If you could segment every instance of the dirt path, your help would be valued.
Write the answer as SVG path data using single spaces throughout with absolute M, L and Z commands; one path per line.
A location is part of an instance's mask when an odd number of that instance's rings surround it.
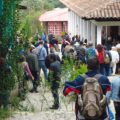
M 25 107 L 23 107 L 24 111 L 26 109 L 27 112 L 23 112 L 21 111 L 15 112 L 15 114 L 8 119 L 6 120 L 73 120 L 75 119 L 74 108 L 74 102 L 69 102 L 72 100 L 68 99 L 71 97 L 64 97 L 62 94 L 62 88 L 59 92 L 60 96 L 60 108 L 57 110 L 52 110 L 48 108 L 51 107 L 53 103 L 53 99 L 51 94 L 50 89 L 49 89 L 45 87 L 39 87 L 39 90 L 38 88 L 39 93 L 28 93 L 25 101 L 21 102 L 21 105 Z

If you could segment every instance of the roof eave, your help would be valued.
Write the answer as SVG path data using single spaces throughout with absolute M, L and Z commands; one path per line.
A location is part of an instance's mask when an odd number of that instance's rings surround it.
M 105 18 L 100 18 L 102 17 L 98 18 L 93 17 L 87 18 L 88 17 L 84 17 L 82 18 L 86 20 L 90 20 L 103 21 L 120 21 L 120 17 L 118 18 L 111 18 L 113 17 Z

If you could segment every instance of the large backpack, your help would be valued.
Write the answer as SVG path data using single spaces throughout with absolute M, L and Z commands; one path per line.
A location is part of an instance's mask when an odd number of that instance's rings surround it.
M 105 110 L 106 106 L 106 98 L 104 94 L 103 96 L 103 92 L 101 87 L 98 81 L 98 80 L 101 76 L 102 75 L 98 74 L 93 77 L 89 77 L 85 75 L 85 80 L 82 91 L 82 94 L 78 96 L 78 104 L 80 107 L 80 113 L 82 113 L 82 115 L 86 118 L 84 119 L 95 120 L 99 119 Z

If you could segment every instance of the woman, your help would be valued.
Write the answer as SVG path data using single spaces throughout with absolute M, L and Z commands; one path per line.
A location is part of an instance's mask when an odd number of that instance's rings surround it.
M 101 74 L 105 75 L 104 68 L 105 70 L 104 57 L 104 49 L 102 45 L 100 44 L 99 43 L 96 47 L 96 52 L 97 56 L 100 66 L 99 65 L 99 70 Z

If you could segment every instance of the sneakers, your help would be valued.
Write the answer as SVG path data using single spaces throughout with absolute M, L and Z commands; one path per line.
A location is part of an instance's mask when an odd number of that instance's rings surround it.
M 51 109 L 58 109 L 59 107 L 59 105 L 53 105 L 53 106 L 49 108 Z

